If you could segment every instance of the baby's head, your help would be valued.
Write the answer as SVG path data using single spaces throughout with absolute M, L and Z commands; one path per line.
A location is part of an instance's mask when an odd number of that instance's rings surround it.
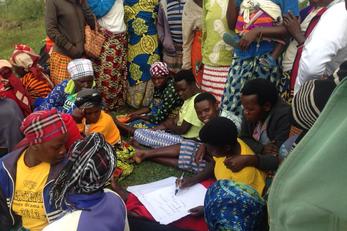
M 75 103 L 78 108 L 82 111 L 86 119 L 87 124 L 96 123 L 99 119 L 103 104 L 101 95 L 100 94 L 96 89 L 91 89 L 87 88 L 78 92 L 77 95 Z
M 234 123 L 230 120 L 226 118 L 222 117 L 216 117 L 207 122 L 204 126 L 200 131 L 199 135 L 202 142 L 206 144 L 207 152 L 213 156 L 218 157 L 223 157 L 229 155 L 233 155 L 233 153 L 238 144 L 237 138 L 238 134 L 237 129 Z

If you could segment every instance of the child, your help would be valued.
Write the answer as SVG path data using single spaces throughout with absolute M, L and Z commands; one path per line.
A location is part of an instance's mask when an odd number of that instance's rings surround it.
M 153 98 L 149 106 L 135 111 L 129 114 L 130 120 L 135 120 L 130 124 L 135 127 L 138 124 L 143 124 L 149 127 L 155 126 L 161 122 L 167 119 L 170 114 L 178 107 L 181 106 L 182 102 L 175 90 L 174 85 L 174 81 L 169 75 L 169 71 L 166 63 L 160 62 L 156 62 L 151 65 L 150 72 L 151 76 L 151 80 L 154 86 L 154 91 Z
M 117 166 L 121 172 L 122 177 L 129 175 L 133 170 L 133 164 L 128 161 L 132 159 L 134 153 L 133 148 L 125 143 L 121 142 L 121 138 L 120 133 L 111 116 L 102 110 L 102 97 L 100 93 L 95 89 L 82 89 L 77 95 L 75 103 L 77 107 L 72 114 L 78 124 L 81 133 L 82 133 L 86 136 L 96 132 L 100 133 L 104 136 L 106 141 L 112 145 L 116 150 L 118 158 Z
M 146 159 L 151 159 L 154 161 L 171 166 L 180 168 L 180 169 L 196 173 L 197 172 L 202 171 L 205 166 L 205 161 L 200 161 L 196 162 L 196 153 L 205 152 L 205 145 L 197 141 L 188 139 L 184 139 L 178 144 L 172 145 L 170 146 L 147 150 L 143 150 L 137 149 L 136 154 L 134 158 L 137 163 L 139 163 Z M 212 94 L 205 92 L 206 93 L 201 93 L 195 98 L 194 103 L 195 109 L 199 119 L 201 122 L 206 123 L 210 120 L 218 116 L 218 103 L 216 99 Z
M 60 173 L 53 185 L 50 191 L 50 202 L 60 209 L 67 209 L 65 216 L 47 226 L 44 231 L 65 230 L 72 230 L 77 231 L 82 230 L 86 231 L 91 230 L 129 230 L 128 226 L 126 208 L 124 203 L 118 194 L 104 188 L 106 183 L 109 181 L 116 165 L 116 160 L 113 147 L 107 143 L 102 135 L 98 133 L 94 133 L 75 143 L 71 149 L 69 155 L 70 157 L 67 163 Z
M 233 172 L 225 166 L 225 162 L 229 157 L 239 155 L 254 155 L 253 151 L 242 140 L 237 138 L 237 131 L 236 127 L 232 121 L 223 117 L 217 117 L 206 123 L 200 132 L 200 140 L 206 145 L 207 153 L 213 157 L 207 164 L 207 166 L 204 171 L 194 176 L 185 178 L 181 183 L 181 187 L 187 187 L 200 182 L 214 175 L 217 180 L 226 179 L 232 180 L 236 182 L 240 182 L 249 185 L 261 195 L 265 185 L 265 174 L 253 167 L 248 167 L 238 172 Z
M 198 134 L 203 124 L 199 119 L 194 108 L 194 98 L 198 95 L 199 91 L 195 83 L 195 80 L 191 70 L 183 70 L 175 75 L 175 88 L 177 93 L 184 102 L 181 108 L 178 116 L 174 119 L 169 119 L 165 121 L 158 126 L 151 130 L 149 129 L 135 129 L 120 123 L 116 124 L 134 136 L 134 139 L 139 143 L 146 146 L 154 148 L 167 146 L 180 143 L 183 138 L 193 139 L 198 137 Z M 163 132 L 163 130 L 173 132 L 171 133 Z

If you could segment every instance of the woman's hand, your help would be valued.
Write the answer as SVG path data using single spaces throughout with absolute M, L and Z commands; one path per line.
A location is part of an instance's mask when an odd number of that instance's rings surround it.
M 84 117 L 84 113 L 83 110 L 78 109 L 80 108 L 75 108 L 72 113 L 71 115 L 75 121 L 77 123 L 81 123 Z
M 305 42 L 305 38 L 301 30 L 300 22 L 299 19 L 290 12 L 289 11 L 287 16 L 286 14 L 283 18 L 283 24 L 291 35 L 292 35 L 294 39 L 298 41 L 299 44 L 301 44 Z
M 193 208 L 189 210 L 189 213 L 194 216 L 203 216 L 204 212 L 204 206 L 200 206 Z
M 255 28 L 250 31 L 242 35 L 239 45 L 240 49 L 243 50 L 247 50 L 250 44 L 256 40 L 258 38 L 259 32 L 257 28 Z

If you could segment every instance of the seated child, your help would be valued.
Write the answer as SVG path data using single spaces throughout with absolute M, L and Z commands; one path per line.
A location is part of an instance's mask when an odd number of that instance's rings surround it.
M 133 170 L 132 157 L 133 159 L 134 152 L 133 148 L 129 145 L 121 141 L 120 133 L 111 116 L 102 110 L 102 97 L 100 93 L 95 89 L 84 89 L 77 93 L 75 104 L 77 108 L 73 111 L 72 115 L 78 124 L 80 132 L 86 136 L 96 132 L 100 133 L 104 136 L 106 141 L 112 145 L 116 150 L 118 158 L 117 166 L 121 172 L 122 177 L 129 175 Z
M 207 122 L 200 132 L 200 140 L 205 143 L 207 149 L 207 153 L 213 157 L 211 160 L 206 163 L 206 168 L 201 172 L 191 177 L 185 177 L 182 181 L 178 181 L 177 184 L 182 188 L 188 187 L 214 176 L 218 181 L 223 180 L 227 180 L 231 182 L 236 189 L 234 190 L 245 191 L 244 196 L 238 197 L 241 193 L 235 193 L 232 202 L 237 203 L 239 207 L 246 208 L 250 206 L 254 206 L 254 204 L 248 204 L 250 197 L 255 198 L 259 203 L 263 204 L 261 197 L 265 184 L 265 174 L 253 167 L 248 167 L 238 172 L 234 172 L 227 168 L 224 163 L 228 157 L 236 155 L 255 155 L 252 151 L 242 140 L 237 138 L 237 129 L 234 123 L 229 119 L 222 117 L 218 117 Z M 194 215 L 200 213 L 202 208 L 197 207 L 191 211 Z M 260 212 L 248 214 L 250 216 L 259 215 Z M 258 209 L 258 210 L 262 209 L 261 205 Z M 245 222 L 240 220 L 240 223 Z
M 174 84 L 174 80 L 169 76 L 169 71 L 166 63 L 160 62 L 156 62 L 151 65 L 150 72 L 151 76 L 151 80 L 154 86 L 154 91 L 153 98 L 150 103 L 149 107 L 144 108 L 140 109 L 128 114 L 129 120 L 133 122 L 131 122 L 131 126 L 135 126 L 135 128 L 137 124 L 143 124 L 149 127 L 152 127 L 167 119 L 168 117 L 174 110 L 182 105 L 182 102 L 175 90 Z
M 146 159 L 150 159 L 157 162 L 171 166 L 176 167 L 183 170 L 192 172 L 196 173 L 203 170 L 205 166 L 205 161 L 200 161 L 196 162 L 196 153 L 201 152 L 205 153 L 205 145 L 197 141 L 188 139 L 182 139 L 182 141 L 177 144 L 159 148 L 146 150 L 137 149 L 136 153 L 134 158 L 137 163 L 139 163 Z M 218 103 L 215 97 L 209 93 L 205 92 L 199 94 L 194 101 L 194 106 L 198 117 L 201 122 L 206 123 L 211 119 L 218 117 Z
M 78 231 L 81 230 L 85 231 L 92 230 L 129 230 L 127 218 L 126 206 L 118 194 L 110 190 L 104 188 L 106 183 L 110 180 L 116 165 L 116 157 L 113 147 L 105 141 L 104 137 L 98 133 L 94 133 L 75 143 L 69 152 L 70 157 L 67 163 L 60 173 L 53 185 L 50 191 L 50 202 L 60 209 L 66 211 L 64 216 L 44 228 L 45 231 L 72 230 Z
M 154 148 L 167 146 L 177 144 L 181 142 L 183 138 L 193 139 L 198 137 L 198 134 L 203 124 L 199 119 L 194 108 L 194 98 L 198 95 L 199 91 L 195 83 L 195 79 L 191 71 L 192 70 L 183 70 L 175 75 L 175 89 L 177 93 L 184 102 L 179 112 L 179 115 L 174 119 L 168 119 L 153 129 L 136 129 L 117 122 L 118 127 L 125 130 L 129 133 L 134 135 L 135 140 L 142 145 Z M 170 131 L 172 133 L 164 132 L 166 131 Z

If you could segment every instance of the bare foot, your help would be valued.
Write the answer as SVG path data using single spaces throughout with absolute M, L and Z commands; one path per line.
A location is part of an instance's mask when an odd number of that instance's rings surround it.
M 136 149 L 135 154 L 133 158 L 136 163 L 139 164 L 145 159 L 146 153 L 148 151 L 140 149 Z

